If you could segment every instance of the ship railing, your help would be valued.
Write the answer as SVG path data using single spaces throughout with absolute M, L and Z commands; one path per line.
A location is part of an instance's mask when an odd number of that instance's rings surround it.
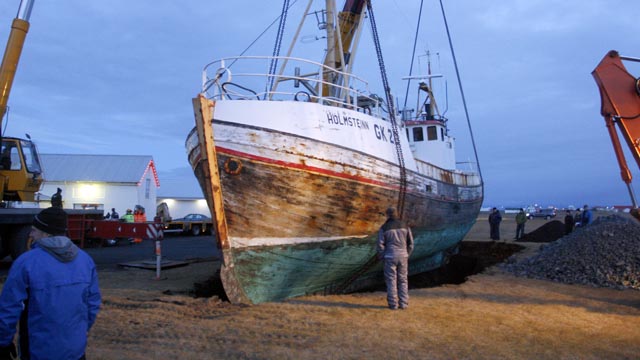
M 462 186 L 476 186 L 481 185 L 481 178 L 477 172 L 468 172 L 457 169 L 451 170 L 444 169 L 421 160 L 416 159 L 416 168 L 419 173 L 440 181 L 454 184 Z
M 219 59 L 208 64 L 203 68 L 202 83 L 202 91 L 209 98 L 215 100 L 238 100 L 305 101 L 348 108 L 380 117 L 386 117 L 385 110 L 380 97 L 370 93 L 368 82 L 352 74 L 336 70 L 320 63 L 300 58 L 288 57 L 256 56 L 239 56 Z M 279 73 L 264 72 L 272 61 L 276 61 L 281 64 Z M 293 69 L 293 74 L 284 74 L 285 69 Z M 334 79 L 329 81 L 324 79 Z

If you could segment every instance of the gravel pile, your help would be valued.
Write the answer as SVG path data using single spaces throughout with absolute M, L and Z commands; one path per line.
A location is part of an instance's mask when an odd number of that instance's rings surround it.
M 587 227 L 577 229 L 572 233 L 553 242 L 543 245 L 536 255 L 520 261 L 509 260 L 500 267 L 517 276 L 551 280 L 564 283 L 589 285 L 597 287 L 607 287 L 620 289 L 629 288 L 640 290 L 640 223 L 635 220 L 617 215 L 613 215 L 605 217 L 600 217 Z

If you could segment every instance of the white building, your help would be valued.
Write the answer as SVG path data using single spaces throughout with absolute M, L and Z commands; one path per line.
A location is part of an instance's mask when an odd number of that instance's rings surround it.
M 163 173 L 163 188 L 158 192 L 157 199 L 158 206 L 162 203 L 166 203 L 171 217 L 175 219 L 181 218 L 189 214 L 200 214 L 211 217 L 211 213 L 204 198 L 202 191 L 194 174 L 190 167 L 186 167 L 173 170 L 167 173 Z
M 50 207 L 50 197 L 57 192 L 57 188 L 62 189 L 63 207 L 77 209 L 98 209 L 105 210 L 105 214 L 114 208 L 122 215 L 129 209 L 133 209 L 137 204 L 145 208 L 148 221 L 152 220 L 156 212 L 156 202 L 157 190 L 160 185 L 152 156 L 144 155 L 140 156 L 132 155 L 88 155 L 66 154 L 40 154 L 45 180 L 39 195 L 40 207 Z

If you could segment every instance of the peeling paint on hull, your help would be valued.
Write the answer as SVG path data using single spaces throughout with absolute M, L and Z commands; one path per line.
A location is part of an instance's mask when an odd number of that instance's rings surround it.
M 224 261 L 221 273 L 226 292 L 232 301 L 256 303 L 279 300 L 314 293 L 336 293 L 348 282 L 347 291 L 382 282 L 382 267 L 379 263 L 365 270 L 352 282 L 348 281 L 375 255 L 376 232 L 385 220 L 384 209 L 397 203 L 399 192 L 398 166 L 386 160 L 346 148 L 265 129 L 258 129 L 214 120 L 217 160 L 230 246 L 223 249 Z M 482 184 L 454 184 L 452 175 L 437 179 L 409 170 L 404 214 L 414 233 L 415 249 L 410 260 L 410 273 L 421 273 L 441 266 L 475 222 L 482 202 Z M 203 189 L 208 186 L 197 151 L 190 151 L 189 158 Z M 288 146 L 273 146 L 274 139 L 279 139 L 274 143 Z

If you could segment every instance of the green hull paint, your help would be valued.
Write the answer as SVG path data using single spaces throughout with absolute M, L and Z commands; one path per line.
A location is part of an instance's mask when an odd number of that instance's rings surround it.
M 370 237 L 335 241 L 287 246 L 257 247 L 233 250 L 231 254 L 234 262 L 234 274 L 245 295 L 253 303 L 283 300 L 289 298 L 317 293 L 332 294 L 375 255 L 376 235 Z M 448 259 L 448 253 L 455 249 L 474 223 L 475 219 L 469 223 L 437 230 L 413 229 L 415 248 L 410 260 L 410 274 L 425 272 L 442 266 Z M 382 264 L 378 262 L 348 286 L 348 291 L 377 284 L 383 284 Z

